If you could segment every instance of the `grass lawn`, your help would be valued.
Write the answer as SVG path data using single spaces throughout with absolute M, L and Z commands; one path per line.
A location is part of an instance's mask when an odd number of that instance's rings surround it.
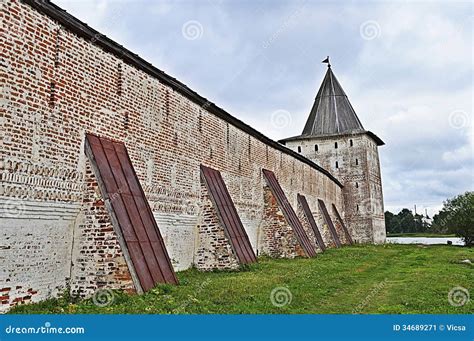
M 457 237 L 453 234 L 445 234 L 425 233 L 394 233 L 392 234 L 387 234 L 387 237 L 419 237 L 436 238 L 453 237 L 451 238 Z
M 357 313 L 370 314 L 374 313 L 407 314 L 423 313 L 474 314 L 474 265 L 460 264 L 460 260 L 469 259 L 474 262 L 474 249 L 450 246 L 389 245 L 367 245 L 346 247 L 339 249 L 331 249 L 313 259 L 263 259 L 240 272 L 218 272 L 204 273 L 192 269 L 178 273 L 180 286 L 160 285 L 144 295 L 130 295 L 120 292 L 113 292 L 113 303 L 104 307 L 98 307 L 90 300 L 74 301 L 67 297 L 18 307 L 10 312 L 15 313 L 155 313 L 163 314 L 176 313 L 251 313 L 271 313 L 276 314 L 291 313 Z M 471 301 L 460 307 L 451 306 L 448 301 L 448 292 L 459 285 L 471 291 Z M 281 307 L 273 305 L 270 298 L 272 290 L 279 287 L 287 288 L 291 293 L 291 302 Z

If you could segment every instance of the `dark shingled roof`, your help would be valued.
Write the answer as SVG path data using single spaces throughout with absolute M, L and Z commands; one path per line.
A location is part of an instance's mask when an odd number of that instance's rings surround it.
M 359 132 L 364 131 L 363 127 L 339 82 L 336 78 L 330 67 L 328 69 L 317 95 L 313 106 L 303 131 L 302 135 L 311 135 L 336 134 L 350 132 Z
M 317 137 L 367 133 L 379 146 L 385 143 L 374 134 L 364 129 L 351 104 L 346 94 L 329 66 L 319 90 L 307 121 L 303 130 L 302 135 L 288 138 L 279 141 L 283 143 L 287 141 Z

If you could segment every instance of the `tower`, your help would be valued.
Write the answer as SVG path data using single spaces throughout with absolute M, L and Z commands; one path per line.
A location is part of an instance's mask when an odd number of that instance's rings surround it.
M 327 58 L 328 68 L 315 100 L 307 121 L 301 135 L 284 139 L 278 142 L 285 144 L 289 148 L 301 154 L 329 171 L 340 180 L 343 185 L 344 203 L 344 218 L 350 230 L 354 240 L 363 243 L 384 243 L 386 235 L 384 216 L 382 187 L 378 147 L 385 143 L 373 133 L 364 129 L 347 96 L 335 76 Z

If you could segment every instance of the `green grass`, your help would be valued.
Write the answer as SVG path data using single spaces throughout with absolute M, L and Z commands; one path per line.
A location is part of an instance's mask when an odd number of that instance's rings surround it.
M 452 238 L 457 237 L 453 234 L 445 234 L 427 233 L 395 233 L 391 234 L 387 234 L 387 237 L 418 237 L 437 238 L 442 238 L 447 237 Z
M 20 306 L 13 309 L 11 313 L 150 313 L 155 314 L 188 313 L 254 314 L 269 313 L 273 314 L 294 313 L 371 313 L 408 314 L 423 313 L 474 314 L 474 305 L 472 301 L 461 307 L 451 306 L 448 302 L 448 293 L 453 287 L 461 286 L 469 290 L 474 297 L 474 265 L 459 263 L 466 258 L 474 262 L 474 248 L 440 246 L 387 245 L 362 245 L 329 250 L 313 259 L 260 259 L 258 264 L 254 264 L 239 272 L 211 272 L 205 273 L 192 269 L 178 273 L 180 286 L 160 285 L 144 295 L 130 295 L 120 292 L 113 292 L 114 298 L 113 303 L 105 307 L 97 307 L 91 300 L 75 301 L 68 298 L 54 299 L 31 305 Z M 278 287 L 288 288 L 292 295 L 292 302 L 282 307 L 273 306 L 270 299 L 272 290 Z

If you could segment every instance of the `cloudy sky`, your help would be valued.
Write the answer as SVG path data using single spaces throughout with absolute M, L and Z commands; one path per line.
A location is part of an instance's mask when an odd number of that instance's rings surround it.
M 380 150 L 386 210 L 397 211 L 403 207 L 412 208 L 414 204 L 431 215 L 440 208 L 444 199 L 474 188 L 473 95 L 473 38 L 474 28 L 473 3 L 449 1 L 427 2 L 423 1 L 375 2 L 336 1 L 220 0 L 170 1 L 54 0 L 56 4 L 187 85 L 222 108 L 275 140 L 300 134 L 326 69 L 321 62 L 328 54 L 334 70 L 365 128 L 374 132 L 387 143 Z

